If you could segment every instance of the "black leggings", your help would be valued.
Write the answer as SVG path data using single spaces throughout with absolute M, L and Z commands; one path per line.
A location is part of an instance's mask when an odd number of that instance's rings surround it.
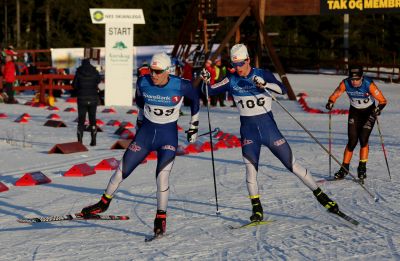
M 86 113 L 88 113 L 90 126 L 96 126 L 96 119 L 97 101 L 86 100 L 82 100 L 84 101 L 78 99 L 78 130 L 80 131 L 84 131 L 84 125 L 86 117 Z
M 357 144 L 358 140 L 360 141 L 360 147 L 362 148 L 368 145 L 368 140 L 376 120 L 372 113 L 376 105 L 371 105 L 370 107 L 363 109 L 357 109 L 351 106 L 350 107 L 348 121 L 348 142 L 347 147 L 350 152 L 354 150 Z
M 7 82 L 6 82 L 4 86 L 4 88 L 7 94 L 8 98 L 8 102 L 11 103 L 14 101 L 14 96 L 13 83 Z
M 221 107 L 222 106 L 224 105 L 225 97 L 225 92 L 215 95 L 211 96 L 210 99 L 210 105 L 212 106 L 216 106 L 219 101 Z

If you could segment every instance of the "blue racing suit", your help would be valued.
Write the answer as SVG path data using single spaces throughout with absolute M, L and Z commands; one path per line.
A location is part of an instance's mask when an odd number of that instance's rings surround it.
M 228 91 L 233 96 L 240 114 L 240 119 L 241 125 L 240 129 L 243 159 L 246 165 L 246 178 L 248 191 L 251 198 L 257 197 L 259 193 L 257 181 L 257 175 L 261 145 L 267 146 L 271 151 L 283 164 L 286 168 L 295 174 L 313 191 L 318 188 L 310 173 L 304 168 L 296 162 L 289 144 L 279 130 L 275 121 L 271 110 L 272 98 L 270 93 L 267 89 L 258 88 L 252 80 L 254 76 L 260 76 L 267 84 L 268 89 L 280 94 L 285 94 L 286 90 L 285 86 L 275 78 L 271 72 L 253 67 L 250 72 L 246 77 L 242 77 L 235 73 L 227 75 L 223 80 L 208 87 L 209 95 L 214 95 L 219 93 Z
M 130 175 L 134 170 L 146 157 L 151 151 L 157 151 L 157 167 L 156 171 L 157 191 L 157 209 L 166 211 L 168 201 L 169 185 L 168 181 L 170 172 L 174 162 L 178 143 L 177 122 L 184 96 L 191 100 L 191 123 L 198 121 L 199 111 L 199 100 L 197 90 L 192 87 L 190 81 L 171 75 L 167 84 L 163 86 L 154 85 L 149 74 L 138 79 L 136 91 L 136 102 L 139 109 L 138 119 L 142 120 L 142 125 L 138 130 L 135 137 L 126 150 L 123 156 L 119 166 L 111 178 L 105 193 L 112 196 L 122 181 Z

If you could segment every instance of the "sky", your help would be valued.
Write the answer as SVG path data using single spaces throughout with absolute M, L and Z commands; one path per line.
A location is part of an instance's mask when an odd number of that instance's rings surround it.
M 124 151 L 109 149 L 120 137 L 114 134 L 117 127 L 104 125 L 99 133 L 96 147 L 89 147 L 90 134 L 86 131 L 83 140 L 89 151 L 68 154 L 48 153 L 56 144 L 76 141 L 77 112 L 65 112 L 66 108 L 77 106 L 66 102 L 67 96 L 58 99 L 55 105 L 59 111 L 31 107 L 23 104 L 33 98 L 31 94 L 18 94 L 19 105 L 0 104 L 0 111 L 9 117 L 0 120 L 0 181 L 10 189 L 0 193 L 0 260 L 300 260 L 400 260 L 400 241 L 399 162 L 400 142 L 398 137 L 400 85 L 376 81 L 389 103 L 379 118 L 391 174 L 390 181 L 377 127 L 372 132 L 370 139 L 370 150 L 365 187 L 381 199 L 377 202 L 357 184 L 350 179 L 337 182 L 324 182 L 329 176 L 329 156 L 275 101 L 272 108 L 278 126 L 290 145 L 297 160 L 310 171 L 324 192 L 337 201 L 341 210 L 359 221 L 361 225 L 355 226 L 329 213 L 318 203 L 309 189 L 277 160 L 267 148 L 262 148 L 258 178 L 265 219 L 273 221 L 269 225 L 233 230 L 228 227 L 248 223 L 251 212 L 250 201 L 247 197 L 245 171 L 240 148 L 220 149 L 214 152 L 214 156 L 219 215 L 216 215 L 216 202 L 210 152 L 177 156 L 170 178 L 170 198 L 167 213 L 167 234 L 162 239 L 147 243 L 143 240 L 152 234 L 156 209 L 155 160 L 140 165 L 121 185 L 105 215 L 130 215 L 129 221 L 66 221 L 49 223 L 23 224 L 16 222 L 19 218 L 77 213 L 84 207 L 99 200 L 113 171 L 96 171 L 96 174 L 82 177 L 67 177 L 63 175 L 76 164 L 85 163 L 93 167 L 106 158 L 120 159 Z M 329 96 L 345 76 L 326 75 L 288 74 L 295 93 L 307 93 L 306 101 L 310 107 L 323 110 Z M 288 100 L 286 96 L 278 96 L 279 102 L 324 145 L 328 147 L 328 114 L 311 114 L 304 111 L 297 102 Z M 210 109 L 211 126 L 239 137 L 239 116 L 236 108 L 226 107 L 214 107 Z M 347 115 L 332 115 L 332 153 L 340 162 L 347 142 Z M 136 116 L 127 113 L 132 107 L 115 107 L 116 114 L 101 113 L 107 107 L 99 106 L 96 117 L 106 123 L 113 120 L 136 122 Z M 42 172 L 52 182 L 35 186 L 14 186 L 25 173 Z M 51 113 L 58 114 L 67 127 L 53 128 L 44 125 Z M 202 106 L 200 114 L 200 134 L 208 131 L 207 108 Z M 335 105 L 336 109 L 349 109 L 349 99 L 344 94 Z M 351 164 L 351 172 L 356 173 L 359 154 L 357 145 Z M 23 112 L 32 116 L 26 124 L 14 122 Z M 189 127 L 190 116 L 182 116 L 178 123 L 184 130 Z M 187 146 L 184 133 L 179 131 L 179 145 Z M 338 170 L 338 164 L 332 160 L 331 174 Z M 209 140 L 207 135 L 198 139 L 199 145 Z M 183 107 L 183 113 L 190 115 L 189 108 Z

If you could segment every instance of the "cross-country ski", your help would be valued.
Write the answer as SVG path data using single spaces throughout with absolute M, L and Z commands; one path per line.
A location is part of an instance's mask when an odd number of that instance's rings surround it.
M 254 221 L 246 223 L 242 225 L 236 225 L 238 226 L 233 225 L 229 225 L 227 226 L 231 229 L 237 229 L 248 228 L 258 226 L 271 224 L 275 220 L 267 220 L 265 221 Z
M 45 216 L 39 217 L 25 218 L 21 218 L 17 220 L 17 222 L 22 223 L 30 223 L 51 222 L 59 221 L 76 220 L 129 220 L 129 216 L 113 215 L 89 215 L 85 216 L 80 213 L 75 213 L 77 214 L 70 214 L 58 216 Z
M 99 260 L 108 254 L 124 259 L 156 259 L 162 256 L 190 259 L 200 257 L 211 260 L 221 253 L 227 253 L 226 259 L 254 259 L 256 253 L 270 260 L 276 259 L 276 253 L 266 249 L 276 249 L 285 253 L 284 258 L 295 259 L 305 255 L 312 260 L 322 260 L 333 253 L 325 249 L 347 247 L 335 254 L 331 259 L 354 258 L 369 258 L 360 248 L 374 250 L 377 258 L 390 260 L 396 245 L 397 221 L 398 200 L 395 192 L 400 188 L 396 175 L 392 174 L 391 183 L 388 175 L 378 136 L 371 134 L 368 168 L 365 181 L 366 187 L 386 200 L 375 204 L 364 190 L 348 175 L 342 180 L 329 182 L 329 159 L 289 119 L 285 120 L 285 112 L 275 108 L 274 118 L 295 154 L 310 171 L 324 193 L 338 204 L 339 208 L 346 216 L 327 212 L 308 188 L 295 176 L 286 170 L 267 148 L 262 147 L 257 178 L 264 219 L 275 221 L 262 225 L 249 224 L 253 209 L 251 199 L 247 198 L 246 167 L 243 163 L 241 147 L 214 150 L 215 169 L 219 207 L 222 215 L 216 216 L 215 197 L 210 152 L 191 153 L 176 157 L 170 176 L 169 199 L 166 220 L 167 230 L 166 235 L 160 238 L 153 238 L 156 204 L 156 189 L 155 176 L 157 161 L 148 160 L 137 168 L 119 187 L 106 211 L 95 215 L 106 217 L 110 215 L 128 215 L 130 220 L 114 220 L 84 219 L 78 215 L 72 216 L 84 208 L 99 202 L 114 170 L 98 170 L 92 175 L 68 178 L 62 175 L 77 163 L 76 155 L 85 155 L 84 160 L 90 166 L 95 166 L 105 158 L 122 159 L 123 150 L 108 150 L 116 140 L 113 134 L 117 127 L 107 126 L 99 133 L 96 148 L 85 152 L 66 154 L 44 154 L 51 144 L 67 142 L 75 139 L 75 127 L 54 129 L 44 140 L 39 133 L 50 130 L 41 126 L 43 109 L 32 109 L 28 135 L 35 135 L 36 141 L 31 141 L 32 147 L 23 148 L 22 143 L 0 145 L 7 154 L 3 157 L 7 160 L 0 179 L 10 190 L 0 193 L 0 232 L 7 237 L 0 237 L 4 254 L 2 260 L 16 260 L 16 251 L 26 256 L 36 255 L 36 259 L 68 259 L 71 255 L 64 248 L 76 249 L 73 256 L 84 260 L 90 256 Z M 311 118 L 296 104 L 286 100 L 280 100 L 306 127 L 313 126 L 312 130 L 322 142 L 327 142 L 327 115 L 315 115 Z M 218 119 L 219 137 L 239 136 L 237 111 L 228 107 L 211 109 L 211 120 Z M 383 113 L 380 123 L 384 131 L 388 159 L 393 170 L 397 165 L 393 158 L 397 140 L 395 131 L 390 128 L 387 121 L 395 116 Z M 9 180 L 16 181 L 31 169 L 40 169 L 52 182 L 47 184 L 32 186 L 13 186 Z M 342 129 L 339 125 L 346 122 L 347 116 L 332 115 L 332 126 L 333 130 L 332 151 L 336 156 L 341 157 L 343 147 L 336 139 L 347 137 L 347 129 Z M 289 75 L 304 91 L 309 92 L 311 82 L 327 83 L 323 76 Z M 118 109 L 116 114 L 99 114 L 103 121 L 132 117 L 126 110 Z M 4 130 L 13 131 L 15 138 L 22 137 L 22 127 L 12 127 L 15 123 L 4 124 L 9 119 L 1 119 L 0 124 Z M 61 110 L 70 106 L 61 99 L 59 103 L 61 117 L 65 118 L 67 126 L 77 117 Z M 397 89 L 391 85 L 385 85 L 385 92 L 400 99 Z M 188 146 L 185 133 L 181 130 L 178 134 L 178 144 Z M 208 122 L 206 109 L 201 107 L 199 122 Z M 30 157 L 26 162 L 17 160 L 21 151 Z M 26 106 L 13 107 L 21 116 L 25 111 Z M 207 133 L 209 128 L 200 124 L 199 134 Z M 297 248 L 298 244 L 310 246 L 303 253 Z M 307 102 L 317 104 L 317 98 L 308 95 Z M 189 127 L 187 121 L 179 121 L 179 125 L 185 130 Z M 198 138 L 201 143 L 209 141 L 208 134 Z M 12 111 L 0 104 L 1 110 L 9 115 Z M 215 131 L 212 135 L 214 145 L 219 142 Z M 397 105 L 392 104 L 386 110 L 393 113 Z M 84 142 L 90 142 L 90 135 L 84 134 Z M 332 166 L 333 172 L 337 171 L 337 164 L 333 161 Z M 190 108 L 182 107 L 186 114 L 190 114 Z M 339 77 L 327 82 L 334 85 Z M 69 215 L 65 210 L 76 210 Z M 109 238 L 122 238 L 115 242 Z M 253 243 L 261 246 L 257 251 Z M 211 248 L 218 252 L 209 253 Z M 307 79 L 308 85 L 302 84 Z M 255 213 L 259 212 L 256 204 Z

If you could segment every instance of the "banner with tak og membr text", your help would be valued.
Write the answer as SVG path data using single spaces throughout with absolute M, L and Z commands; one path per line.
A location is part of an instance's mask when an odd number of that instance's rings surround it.
M 347 14 L 356 13 L 391 13 L 400 12 L 400 0 L 320 0 L 320 14 L 342 14 L 349 13 Z

